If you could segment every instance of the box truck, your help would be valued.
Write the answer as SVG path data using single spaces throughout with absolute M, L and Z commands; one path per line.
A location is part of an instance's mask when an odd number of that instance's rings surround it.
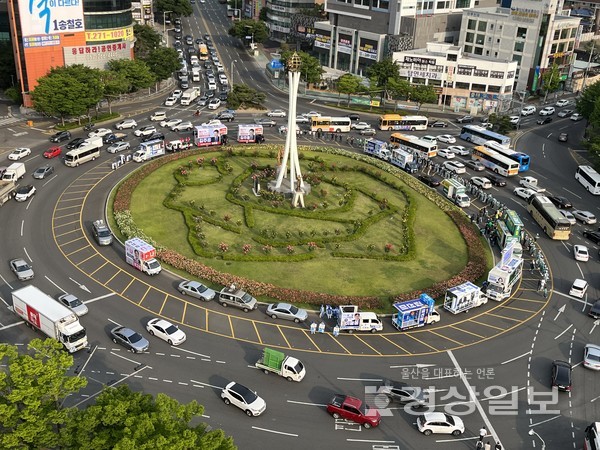
M 418 169 L 418 165 L 414 162 L 414 158 L 413 154 L 407 151 L 400 148 L 392 149 L 391 155 L 389 161 L 394 165 L 404 170 L 409 173 L 416 173 Z
M 1 206 L 14 196 L 14 193 L 18 187 L 15 181 L 8 181 L 0 180 L 0 206 Z
M 488 299 L 482 292 L 480 288 L 471 282 L 467 282 L 460 285 L 449 288 L 446 292 L 444 302 L 444 308 L 454 314 L 467 311 L 472 308 L 480 306 L 487 303 Z
M 180 102 L 182 106 L 188 106 L 195 100 L 199 97 L 200 93 L 200 88 L 198 87 L 193 87 L 183 92 Z
M 470 198 L 466 195 L 465 190 L 465 186 L 461 184 L 458 180 L 452 179 L 444 179 L 442 182 L 443 191 L 445 196 L 453 201 L 457 205 L 460 207 L 470 207 Z
M 392 315 L 392 324 L 397 330 L 402 331 L 416 327 L 421 327 L 426 325 L 435 323 L 440 321 L 440 314 L 434 309 L 435 304 L 434 300 L 426 294 L 421 294 L 419 298 L 402 302 L 395 302 L 393 305 L 398 312 Z
M 349 333 L 353 333 L 353 331 L 369 331 L 373 333 L 379 331 L 383 331 L 383 324 L 376 314 L 372 312 L 362 312 L 358 310 L 358 306 L 352 305 L 339 305 L 337 313 L 337 324 L 341 332 L 342 331 L 346 331 Z
M 363 149 L 364 153 L 386 161 L 390 161 L 391 152 L 388 147 L 388 143 L 383 141 L 377 140 L 373 138 L 369 138 L 365 143 Z
M 304 378 L 306 371 L 303 364 L 297 359 L 291 356 L 287 356 L 283 353 L 269 348 L 264 348 L 262 357 L 254 364 L 258 369 L 262 370 L 266 373 L 274 373 L 285 378 L 289 381 L 295 381 L 299 382 Z
M 41 331 L 49 337 L 61 342 L 70 353 L 87 347 L 88 343 L 86 331 L 79 321 L 78 317 L 74 312 L 34 286 L 30 285 L 12 292 L 13 310 L 20 317 L 30 326 Z
M 10 165 L 5 171 L 2 177 L 2 181 L 15 181 L 15 182 L 19 179 L 23 178 L 25 174 L 25 164 L 21 162 L 15 162 Z
M 157 139 L 150 141 L 141 143 L 138 150 L 134 153 L 132 157 L 133 161 L 138 162 L 143 162 L 165 154 L 165 145 L 163 139 Z
M 152 276 L 161 273 L 162 268 L 159 262 L 155 259 L 156 251 L 154 247 L 139 238 L 133 238 L 125 242 L 126 262 L 142 272 Z

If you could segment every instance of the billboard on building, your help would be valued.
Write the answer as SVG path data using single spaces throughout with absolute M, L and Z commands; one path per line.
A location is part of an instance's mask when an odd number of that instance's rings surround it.
M 337 48 L 337 49 L 339 53 L 352 54 L 352 36 L 347 34 L 339 33 Z
M 329 31 L 321 30 L 315 30 L 314 47 L 316 48 L 320 48 L 328 50 L 331 48 L 331 36 Z
M 93 43 L 111 41 L 111 42 L 119 40 L 133 41 L 134 37 L 133 26 L 128 27 L 100 30 L 86 31 L 85 34 L 87 43 Z
M 378 43 L 375 41 L 369 39 L 361 38 L 359 46 L 359 57 L 367 59 L 376 61 L 378 52 Z
M 22 37 L 33 36 L 38 36 L 63 33 L 70 33 L 84 31 L 84 18 L 82 0 L 18 0 L 20 20 L 21 19 Z
M 71 46 L 63 47 L 64 57 L 64 65 L 83 64 L 89 67 L 96 68 L 105 69 L 107 64 L 110 60 L 125 59 L 130 59 L 131 55 L 131 42 L 121 42 L 119 43 Z

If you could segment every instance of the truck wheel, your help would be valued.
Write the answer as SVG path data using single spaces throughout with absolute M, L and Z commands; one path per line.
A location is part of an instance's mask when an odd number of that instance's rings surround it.
M 230 403 L 230 400 L 227 398 L 223 398 L 224 403 L 227 405 L 231 404 Z
M 253 417 L 253 413 L 249 410 L 246 410 L 245 412 L 247 416 L 252 417 Z
M 276 314 L 272 314 L 271 316 L 273 319 L 277 319 L 277 315 Z
M 292 377 L 290 376 L 289 375 L 286 379 L 291 382 L 292 381 L 293 381 Z
M 340 415 L 339 414 L 334 412 L 333 414 L 332 412 L 332 417 L 335 419 L 339 419 L 340 417 Z
M 371 424 L 369 423 L 364 423 L 363 426 L 365 429 L 369 429 L 371 428 Z

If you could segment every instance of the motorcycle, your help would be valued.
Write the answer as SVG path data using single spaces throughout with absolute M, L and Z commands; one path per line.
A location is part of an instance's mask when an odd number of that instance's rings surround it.
M 88 123 L 90 124 L 86 124 L 83 129 L 85 131 L 90 131 L 94 129 L 95 125 L 94 123 Z

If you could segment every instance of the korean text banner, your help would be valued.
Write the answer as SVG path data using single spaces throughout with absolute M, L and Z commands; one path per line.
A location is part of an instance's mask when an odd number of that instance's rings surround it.
M 263 129 L 262 125 L 250 124 L 240 124 L 238 127 L 238 139 L 237 137 L 238 142 L 244 142 L 248 143 L 252 142 L 252 143 L 256 142 L 256 135 L 263 135 Z
M 60 33 L 68 33 L 84 31 L 84 20 L 83 9 L 81 0 L 18 0 L 21 19 L 22 36 L 44 35 Z

